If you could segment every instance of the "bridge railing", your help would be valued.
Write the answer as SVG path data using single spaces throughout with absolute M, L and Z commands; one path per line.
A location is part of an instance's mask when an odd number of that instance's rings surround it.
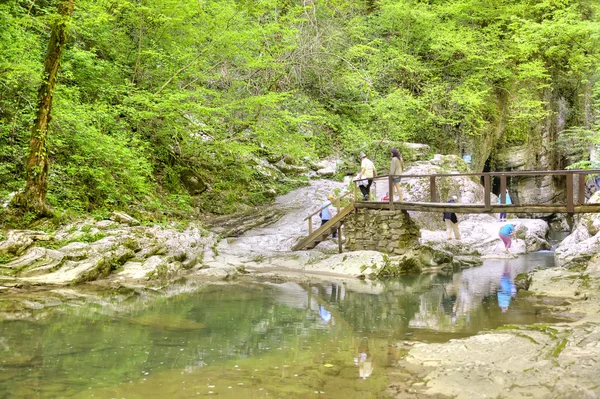
M 358 183 L 364 181 L 372 180 L 375 182 L 384 180 L 387 181 L 389 199 L 388 200 L 391 207 L 394 203 L 393 178 L 408 179 L 429 179 L 430 203 L 439 203 L 437 185 L 440 179 L 445 178 L 468 177 L 474 177 L 483 180 L 484 192 L 484 208 L 489 211 L 492 209 L 491 199 L 492 189 L 492 179 L 499 178 L 500 184 L 500 203 L 504 207 L 516 206 L 516 204 L 506 204 L 506 199 L 507 177 L 534 177 L 563 176 L 565 179 L 565 199 L 566 211 L 570 213 L 574 211 L 576 205 L 585 205 L 585 193 L 586 177 L 593 175 L 600 175 L 600 170 L 552 170 L 548 171 L 524 171 L 502 172 L 463 173 L 441 174 L 417 174 L 385 175 L 374 177 L 370 179 L 365 178 L 353 180 L 354 188 L 354 200 L 357 200 Z M 575 185 L 577 188 L 577 193 L 575 193 Z
M 308 226 L 309 234 L 312 234 L 313 230 L 313 224 L 312 220 L 314 216 L 318 214 L 323 210 L 329 207 L 329 205 L 320 208 L 303 219 L 308 221 Z M 337 198 L 336 198 L 332 201 L 330 201 L 332 205 L 335 205 L 337 213 L 339 213 L 342 207 L 341 205 L 342 203 L 342 199 L 350 196 L 351 195 L 356 195 L 352 192 L 347 192 L 347 193 Z M 355 201 L 355 198 L 352 199 Z

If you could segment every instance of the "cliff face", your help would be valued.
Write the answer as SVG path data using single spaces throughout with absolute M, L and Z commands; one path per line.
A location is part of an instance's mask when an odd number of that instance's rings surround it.
M 589 128 L 592 124 L 592 91 L 590 85 L 585 85 L 572 91 L 556 88 L 549 88 L 540 96 L 545 104 L 547 115 L 541 122 L 531 121 L 531 126 L 526 138 L 516 140 L 511 138 L 508 109 L 510 100 L 506 94 L 497 94 L 497 117 L 487 133 L 472 139 L 470 145 L 473 149 L 473 160 L 471 167 L 477 171 L 505 171 L 554 170 L 563 169 L 578 160 L 588 157 L 579 148 L 558 145 L 561 135 L 570 128 L 583 126 Z M 508 178 L 508 188 L 513 199 L 521 203 L 542 203 L 557 202 L 565 200 L 564 177 L 559 176 L 538 178 L 528 177 Z M 495 191 L 499 190 L 496 183 Z

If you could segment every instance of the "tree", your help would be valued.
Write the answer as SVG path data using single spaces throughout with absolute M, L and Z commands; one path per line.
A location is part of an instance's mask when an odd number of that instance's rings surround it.
M 44 70 L 42 82 L 38 92 L 38 107 L 36 117 L 31 130 L 31 134 L 27 167 L 27 181 L 24 191 L 15 196 L 13 203 L 24 210 L 31 211 L 43 216 L 51 215 L 51 211 L 46 202 L 47 188 L 48 164 L 47 137 L 48 125 L 51 118 L 51 112 L 54 88 L 56 81 L 60 60 L 66 41 L 68 24 L 74 8 L 74 0 L 61 0 L 58 5 L 58 17 L 52 29 L 44 64 Z

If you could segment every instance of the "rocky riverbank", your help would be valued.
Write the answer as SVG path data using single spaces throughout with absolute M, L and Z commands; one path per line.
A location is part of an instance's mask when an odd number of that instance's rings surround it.
M 409 352 L 406 357 L 398 363 L 398 380 L 390 389 L 397 397 L 494 398 L 600 398 L 600 385 L 598 381 L 600 369 L 600 254 L 598 250 L 600 217 L 596 215 L 584 215 L 578 219 L 573 234 L 558 246 L 555 256 L 559 267 L 534 271 L 529 277 L 529 290 L 517 294 L 524 300 L 537 301 L 550 308 L 553 313 L 577 321 L 549 325 L 507 326 L 493 332 L 483 332 L 476 336 L 442 344 L 398 343 Z M 600 194 L 595 194 L 590 201 L 598 201 Z
M 9 286 L 40 285 L 65 285 L 105 279 L 114 284 L 128 286 L 151 285 L 183 276 L 197 276 L 209 279 L 228 279 L 247 271 L 280 271 L 365 277 L 397 274 L 444 268 L 454 270 L 480 264 L 484 257 L 506 257 L 497 234 L 501 225 L 494 217 L 487 215 L 460 215 L 461 240 L 446 240 L 440 214 L 411 213 L 409 220 L 416 222 L 411 247 L 405 254 L 357 251 L 338 254 L 338 243 L 332 240 L 325 241 L 312 251 L 291 252 L 290 248 L 301 237 L 307 234 L 306 215 L 319 208 L 329 193 L 341 194 L 349 187 L 348 183 L 321 180 L 277 198 L 273 205 L 259 209 L 251 213 L 211 219 L 207 224 L 192 223 L 185 225 L 143 225 L 127 215 L 114 213 L 110 220 L 86 220 L 70 224 L 51 234 L 40 231 L 6 231 L 0 242 L 0 285 Z M 535 219 L 517 220 L 517 239 L 511 249 L 511 256 L 549 248 L 547 222 Z M 465 169 L 466 165 L 459 157 L 437 156 L 431 161 L 417 161 L 406 173 L 456 172 Z M 439 183 L 447 195 L 457 195 L 460 202 L 480 201 L 483 190 L 479 182 L 462 176 L 457 184 Z M 424 181 L 408 179 L 402 183 L 408 200 L 424 200 L 426 189 Z M 313 225 L 318 226 L 319 218 L 314 216 Z

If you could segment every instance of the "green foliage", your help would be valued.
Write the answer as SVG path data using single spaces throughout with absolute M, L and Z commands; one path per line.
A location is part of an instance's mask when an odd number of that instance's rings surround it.
M 309 3 L 275 0 L 248 1 L 226 0 L 184 0 L 104 1 L 78 0 L 59 74 L 49 134 L 49 201 L 54 208 L 102 215 L 115 208 L 150 212 L 155 215 L 186 215 L 198 211 L 225 213 L 266 202 L 305 181 L 293 168 L 283 173 L 272 166 L 289 159 L 294 167 L 306 166 L 316 158 L 342 153 L 348 165 L 346 172 L 357 171 L 359 151 L 366 151 L 382 172 L 389 167 L 389 149 L 406 141 L 428 143 L 435 152 L 452 153 L 473 137 L 494 135 L 495 146 L 534 141 L 562 102 L 569 108 L 563 136 L 569 142 L 571 132 L 589 132 L 589 137 L 597 138 L 598 65 L 600 44 L 598 4 L 589 1 L 461 0 L 437 1 L 403 0 L 360 1 L 318 0 Z M 0 9 L 0 198 L 24 186 L 24 164 L 50 25 L 56 11 L 53 3 L 7 0 Z M 566 156 L 569 163 L 585 160 L 588 148 Z M 593 143 L 580 139 L 582 146 Z

